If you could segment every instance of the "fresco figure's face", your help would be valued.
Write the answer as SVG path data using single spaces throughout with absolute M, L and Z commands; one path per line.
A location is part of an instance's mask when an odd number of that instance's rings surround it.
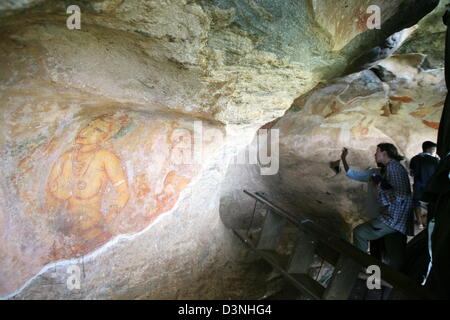
M 81 129 L 75 139 L 75 144 L 85 145 L 100 144 L 106 140 L 110 137 L 111 129 L 111 124 L 104 120 L 100 119 L 96 119 L 88 124 L 85 128 Z

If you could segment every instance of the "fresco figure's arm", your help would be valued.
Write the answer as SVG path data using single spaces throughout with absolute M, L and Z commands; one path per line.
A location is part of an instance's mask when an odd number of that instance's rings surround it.
M 125 173 L 121 165 L 120 159 L 116 155 L 111 152 L 102 152 L 102 156 L 104 164 L 104 167 L 109 178 L 118 195 L 115 204 L 115 209 L 110 210 L 115 212 L 109 212 L 113 215 L 117 214 L 119 211 L 123 209 L 128 201 L 130 195 L 129 192 L 127 178 Z M 110 213 L 109 219 L 114 218 Z
M 48 178 L 47 183 L 47 193 L 46 197 L 47 205 L 49 209 L 53 209 L 61 205 L 61 200 L 66 200 L 70 195 L 67 188 L 68 178 L 63 176 L 63 167 L 69 156 L 67 153 L 61 156 L 53 165 Z

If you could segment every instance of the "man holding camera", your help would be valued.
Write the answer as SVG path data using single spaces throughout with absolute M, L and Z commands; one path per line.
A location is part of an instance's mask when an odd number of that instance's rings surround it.
M 407 171 L 399 162 L 404 159 L 398 152 L 395 146 L 389 143 L 382 143 L 377 146 L 375 157 L 377 164 L 384 167 L 382 174 L 373 173 L 368 180 L 376 189 L 378 202 L 380 209 L 380 215 L 356 227 L 353 232 L 353 239 L 354 245 L 364 252 L 368 252 L 369 241 L 379 239 L 389 234 L 399 232 L 405 235 L 407 234 L 407 225 L 410 219 L 413 204 L 409 179 Z

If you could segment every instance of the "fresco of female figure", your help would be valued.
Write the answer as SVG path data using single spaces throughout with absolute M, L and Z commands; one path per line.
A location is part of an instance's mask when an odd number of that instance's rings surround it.
M 192 164 L 194 160 L 193 149 L 193 134 L 189 129 L 178 128 L 169 133 L 168 142 L 170 152 L 168 164 L 169 168 L 171 168 L 164 178 L 163 187 L 162 192 L 156 195 L 157 202 L 156 209 L 156 214 L 159 214 L 169 210 L 173 207 L 178 199 L 180 193 L 189 183 L 195 173 L 196 166 Z
M 76 250 L 89 250 L 107 241 L 112 236 L 109 232 L 107 226 L 125 206 L 129 198 L 129 194 L 127 178 L 118 156 L 105 148 L 104 144 L 118 131 L 120 125 L 110 116 L 101 116 L 91 121 L 87 126 L 80 130 L 75 138 L 75 146 L 61 155 L 52 168 L 47 183 L 47 204 L 51 212 L 60 208 L 64 207 L 67 214 L 64 219 L 64 230 L 68 235 L 75 236 L 78 242 L 83 245 Z M 102 212 L 102 201 L 108 182 L 112 185 L 116 192 L 115 203 L 111 204 L 105 218 Z

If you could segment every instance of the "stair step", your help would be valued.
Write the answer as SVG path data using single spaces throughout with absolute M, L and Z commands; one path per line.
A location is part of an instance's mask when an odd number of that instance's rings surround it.
M 323 259 L 329 263 L 334 266 L 336 265 L 338 261 L 340 256 L 339 252 L 336 251 L 329 247 L 328 247 L 320 241 L 319 241 L 316 247 L 316 254 Z
M 286 224 L 286 220 L 282 217 L 277 214 L 272 212 L 272 210 L 268 209 L 264 219 L 264 223 L 256 246 L 257 249 L 266 250 L 274 250 L 277 248 L 280 237 L 283 231 Z
M 246 236 L 245 232 L 237 230 L 232 230 L 236 235 L 256 253 L 273 266 L 284 277 L 297 288 L 304 293 L 309 295 L 316 299 L 321 299 L 325 289 L 319 283 L 315 281 L 306 274 L 290 274 L 282 267 L 287 265 L 289 261 L 289 256 L 282 255 L 272 250 L 261 250 L 256 248 L 250 239 Z
M 253 241 L 246 236 L 245 232 L 233 231 L 251 250 L 263 258 L 269 263 L 283 276 L 303 292 L 317 299 L 323 299 L 344 300 L 348 298 L 361 270 L 371 265 L 378 265 L 383 275 L 383 280 L 395 288 L 390 295 L 390 299 L 402 298 L 415 299 L 437 299 L 439 296 L 418 285 L 414 280 L 359 250 L 347 241 L 328 232 L 315 223 L 306 219 L 295 216 L 279 207 L 266 198 L 261 194 L 243 190 L 246 194 L 265 205 L 268 209 L 258 241 Z M 306 277 L 307 269 L 314 260 L 314 254 L 322 258 L 334 266 L 333 274 L 324 291 L 313 279 Z M 270 251 L 276 250 L 285 225 L 283 219 L 299 229 L 300 235 L 291 254 L 291 260 L 285 269 L 287 258 Z M 292 276 L 292 274 L 299 274 L 302 276 Z M 302 233 L 310 235 L 302 237 Z
M 273 250 L 261 250 L 257 249 L 258 253 L 266 260 L 267 260 L 273 265 L 277 265 L 280 269 L 285 269 L 289 261 L 289 256 L 280 254 L 277 252 Z
M 313 297 L 317 299 L 321 299 L 325 291 L 325 287 L 324 287 L 318 282 L 311 278 L 309 275 L 305 274 L 288 274 L 292 277 L 298 282 L 302 284 L 303 287 L 307 287 L 311 293 L 310 293 Z

